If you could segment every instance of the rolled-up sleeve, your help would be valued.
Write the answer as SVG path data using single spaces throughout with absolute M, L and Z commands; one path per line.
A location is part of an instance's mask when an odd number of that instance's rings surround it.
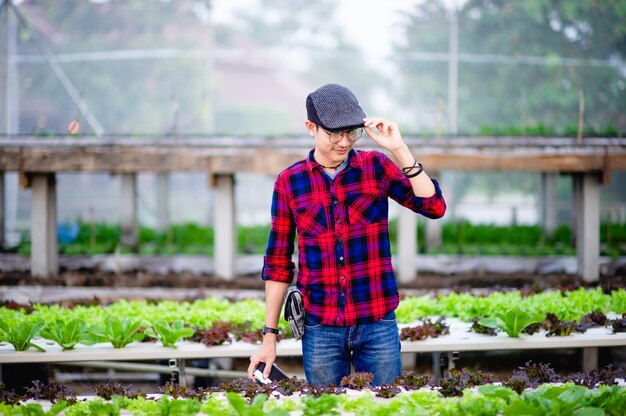
M 295 224 L 292 211 L 289 205 L 282 177 L 278 176 L 274 186 L 271 210 L 271 222 L 270 233 L 264 259 L 264 263 L 262 273 L 262 279 L 289 283 L 293 282 L 295 265 L 292 258 L 294 252 Z
M 405 177 L 397 165 L 384 155 L 380 153 L 380 161 L 382 165 L 384 178 L 383 182 L 389 196 L 401 205 L 428 218 L 435 219 L 443 217 L 446 211 L 446 204 L 441 189 L 437 180 L 431 179 L 435 188 L 435 193 L 429 197 L 420 197 L 415 195 L 409 179 Z

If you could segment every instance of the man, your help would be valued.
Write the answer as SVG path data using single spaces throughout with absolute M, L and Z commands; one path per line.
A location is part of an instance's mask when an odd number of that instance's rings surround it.
M 306 376 L 310 384 L 339 384 L 343 376 L 349 375 L 351 364 L 355 370 L 374 374 L 373 385 L 389 383 L 401 374 L 400 341 L 394 312 L 399 302 L 397 285 L 392 267 L 388 228 L 388 197 L 392 198 L 402 205 L 429 218 L 439 218 L 444 215 L 446 206 L 437 182 L 430 179 L 404 142 L 396 123 L 381 118 L 366 117 L 355 96 L 345 87 L 335 84 L 326 84 L 310 94 L 306 99 L 307 119 L 305 125 L 316 145 L 307 158 L 281 171 L 275 183 L 271 212 L 272 221 L 262 274 L 266 284 L 266 322 L 262 346 L 251 358 L 248 373 L 250 379 L 259 362 L 266 362 L 264 377 L 268 376 L 276 357 L 276 330 L 285 293 L 294 276 L 292 259 L 296 231 L 298 236 L 299 271 L 297 285 L 303 294 L 306 320 L 303 342 L 303 359 Z M 380 152 L 365 152 L 352 149 L 364 131 L 372 140 L 392 154 L 400 167 Z

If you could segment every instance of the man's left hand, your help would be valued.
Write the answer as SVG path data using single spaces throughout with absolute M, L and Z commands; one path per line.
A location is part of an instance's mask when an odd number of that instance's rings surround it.
M 382 147 L 391 152 L 393 152 L 405 145 L 398 127 L 396 123 L 385 119 L 374 117 L 367 117 L 363 119 L 365 132 L 378 144 Z

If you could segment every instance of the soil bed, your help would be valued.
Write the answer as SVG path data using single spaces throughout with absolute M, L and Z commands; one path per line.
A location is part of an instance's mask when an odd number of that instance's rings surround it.
M 116 273 L 85 269 L 81 270 L 61 271 L 59 275 L 46 278 L 32 277 L 29 272 L 13 271 L 0 273 L 0 286 L 33 286 L 104 287 L 152 287 L 205 289 L 209 288 L 226 289 L 264 289 L 264 284 L 258 275 L 241 275 L 229 282 L 212 275 L 187 272 L 162 274 L 140 271 L 132 271 Z M 409 289 L 453 289 L 459 291 L 467 290 L 471 288 L 568 288 L 600 286 L 606 290 L 626 288 L 626 273 L 608 276 L 601 276 L 598 282 L 584 282 L 581 278 L 566 274 L 551 274 L 541 275 L 525 273 L 516 273 L 450 274 L 418 273 L 412 282 L 399 283 L 400 288 Z

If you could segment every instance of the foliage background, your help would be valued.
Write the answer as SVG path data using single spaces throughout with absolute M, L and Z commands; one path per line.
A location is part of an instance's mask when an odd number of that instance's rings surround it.
M 626 1 L 529 0 L 399 1 L 380 2 L 281 0 L 248 0 L 234 3 L 226 0 L 55 0 L 13 1 L 30 26 L 16 29 L 13 68 L 17 72 L 16 132 L 24 134 L 66 133 L 71 120 L 80 120 L 82 135 L 92 131 L 42 58 L 41 42 L 52 52 L 108 135 L 218 134 L 249 135 L 303 134 L 304 96 L 321 83 L 336 82 L 349 86 L 358 96 L 367 113 L 384 115 L 399 121 L 405 134 L 448 135 L 448 58 L 452 5 L 457 5 L 459 49 L 458 130 L 461 134 L 515 135 L 573 135 L 576 131 L 580 93 L 585 99 L 585 131 L 587 135 L 614 136 L 626 131 Z M 58 175 L 60 219 L 118 221 L 119 178 L 103 174 L 84 179 L 73 175 Z M 448 195 L 450 220 L 474 219 L 456 215 L 456 207 L 470 204 L 467 198 L 477 194 L 495 198 L 513 191 L 537 200 L 540 175 L 509 172 L 496 174 L 445 172 L 439 178 Z M 212 196 L 204 177 L 173 175 L 171 208 L 174 222 L 212 223 Z M 238 214 L 246 226 L 268 222 L 272 179 L 238 176 L 238 200 L 251 211 Z M 613 172 L 611 184 L 602 189 L 603 220 L 626 223 L 626 174 Z M 29 228 L 30 192 L 17 189 L 17 178 L 8 175 L 8 228 L 18 233 Z M 155 225 L 153 179 L 140 179 L 140 221 L 146 225 Z M 560 205 L 571 202 L 571 180 L 561 176 L 558 187 Z M 566 226 L 570 220 L 570 209 L 563 209 L 560 219 Z M 371 42 L 385 35 L 384 48 Z

